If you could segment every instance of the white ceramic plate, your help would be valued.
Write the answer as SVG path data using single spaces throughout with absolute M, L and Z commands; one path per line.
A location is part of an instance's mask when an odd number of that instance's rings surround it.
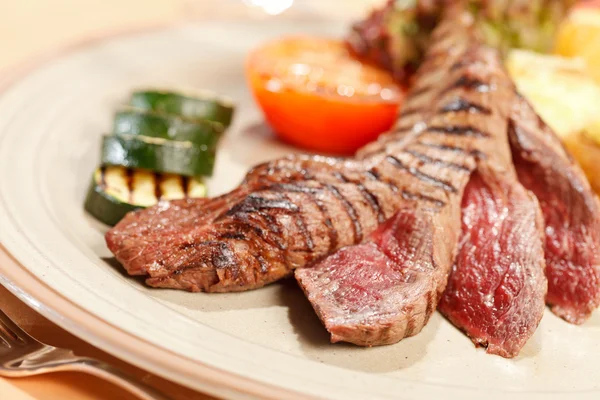
M 341 25 L 268 19 L 260 22 L 212 22 L 108 39 L 71 52 L 49 62 L 8 87 L 0 96 L 0 241 L 13 258 L 1 255 L 2 282 L 56 323 L 104 349 L 148 369 L 189 386 L 228 397 L 256 397 L 285 398 L 313 396 L 344 399 L 387 398 L 501 398 L 509 394 L 515 398 L 564 398 L 567 394 L 596 400 L 600 394 L 600 318 L 597 313 L 584 327 L 570 326 L 547 312 L 538 330 L 517 359 L 506 360 L 475 349 L 468 339 L 437 314 L 421 334 L 393 346 L 369 348 L 329 344 L 327 335 L 294 281 L 278 283 L 257 291 L 232 294 L 196 294 L 147 288 L 138 280 L 125 276 L 104 245 L 103 234 L 106 228 L 85 215 L 82 204 L 92 171 L 98 163 L 101 134 L 109 129 L 113 112 L 133 88 L 144 86 L 187 86 L 212 89 L 237 99 L 238 107 L 234 123 L 220 151 L 210 190 L 214 195 L 233 188 L 251 165 L 293 151 L 272 138 L 244 84 L 243 61 L 248 50 L 261 41 L 288 32 L 339 33 L 345 28 Z

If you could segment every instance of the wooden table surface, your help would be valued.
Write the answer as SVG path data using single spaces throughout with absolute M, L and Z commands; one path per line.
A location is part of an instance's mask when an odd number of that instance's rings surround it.
M 71 44 L 117 31 L 170 24 L 196 17 L 200 18 L 204 7 L 211 7 L 211 1 L 205 0 L 0 0 L 0 85 L 16 75 L 24 66 Z M 48 343 L 73 349 L 79 354 L 98 358 L 120 367 L 161 389 L 175 399 L 210 399 L 205 395 L 197 393 L 155 376 L 123 362 L 80 340 L 42 317 L 0 286 L 0 307 L 35 337 Z M 78 373 L 58 373 L 42 376 L 17 379 L 0 378 L 0 399 L 21 400 L 51 400 L 134 399 L 124 391 L 96 378 Z M 344 12 L 357 14 L 379 0 L 344 0 Z M 340 7 L 335 8 L 331 1 L 297 0 L 304 7 L 319 7 L 321 12 L 340 13 Z M 216 0 L 222 2 L 233 2 L 242 0 Z

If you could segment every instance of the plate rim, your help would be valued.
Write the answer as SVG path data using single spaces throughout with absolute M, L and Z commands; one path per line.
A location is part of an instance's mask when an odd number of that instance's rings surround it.
M 116 357 L 155 374 L 192 389 L 212 395 L 222 395 L 226 394 L 253 398 L 302 400 L 314 398 L 309 395 L 281 387 L 260 382 L 203 363 L 177 354 L 125 331 L 79 306 L 46 284 L 26 268 L 0 241 L 0 284 L 31 308 L 55 324 L 85 341 Z M 170 29 L 181 25 L 186 20 L 177 20 L 166 22 L 155 22 L 140 26 L 133 26 L 102 30 L 79 39 L 55 46 L 32 57 L 0 70 L 0 96 L 22 79 L 54 60 L 105 40 Z

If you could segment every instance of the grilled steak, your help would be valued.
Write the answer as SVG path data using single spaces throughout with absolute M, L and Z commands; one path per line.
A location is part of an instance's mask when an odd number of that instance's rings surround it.
M 547 283 L 544 275 L 543 232 L 543 221 L 536 199 L 520 185 L 499 175 L 494 176 L 483 169 L 473 175 L 466 189 L 462 202 L 462 226 L 461 243 L 448 284 L 438 308 L 455 326 L 465 331 L 475 344 L 486 347 L 488 353 L 509 357 L 515 357 L 537 327 L 543 315 Z
M 410 208 L 400 210 L 397 214 L 378 228 L 365 243 L 344 248 L 318 263 L 314 267 L 297 269 L 295 275 L 322 322 L 330 333 L 332 342 L 344 341 L 363 346 L 381 345 L 395 343 L 405 337 L 419 333 L 435 309 L 441 293 L 440 286 L 445 285 L 448 269 L 452 262 L 454 249 L 444 232 L 453 232 L 453 218 L 445 213 L 452 212 L 449 207 L 444 207 L 444 212 L 423 211 Z
M 536 195 L 541 205 L 546 225 L 545 254 L 547 267 L 548 289 L 547 302 L 554 313 L 571 323 L 582 324 L 600 304 L 600 208 L 598 200 L 583 173 L 563 147 L 560 141 L 547 125 L 537 116 L 525 99 L 519 97 L 514 105 L 509 133 L 513 151 L 514 162 L 522 184 Z
M 448 54 L 447 47 L 455 46 L 448 34 L 432 51 L 431 61 L 424 66 L 431 74 L 424 74 L 421 83 L 406 104 L 414 109 L 423 105 L 438 104 L 429 112 L 408 114 L 400 120 L 397 130 L 386 135 L 378 145 L 378 151 L 366 149 L 358 160 L 307 156 L 295 156 L 261 165 L 250 172 L 240 187 L 228 194 L 212 200 L 190 200 L 162 203 L 152 208 L 129 214 L 106 235 L 107 245 L 130 274 L 149 275 L 147 282 L 150 286 L 211 291 L 231 291 L 253 289 L 275 281 L 291 273 L 293 269 L 306 266 L 344 246 L 360 243 L 404 204 L 416 202 L 432 208 L 444 207 L 451 199 L 458 202 L 478 153 L 478 142 L 487 143 L 493 134 L 489 131 L 490 125 L 503 124 L 502 111 L 483 120 L 465 108 L 458 119 L 454 108 L 459 100 L 457 90 L 465 86 L 474 98 L 502 85 L 491 80 L 486 59 L 494 61 L 494 56 L 483 51 L 473 55 L 473 65 L 450 69 L 453 64 L 459 66 L 462 53 Z M 430 76 L 444 77 L 434 67 L 443 63 L 448 67 L 446 86 L 434 89 Z M 480 107 L 492 107 L 483 99 Z

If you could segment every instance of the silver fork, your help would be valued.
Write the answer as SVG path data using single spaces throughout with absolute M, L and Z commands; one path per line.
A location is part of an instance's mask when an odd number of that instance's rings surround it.
M 120 386 L 144 400 L 167 400 L 168 398 L 154 389 L 119 370 L 103 362 L 90 358 L 76 356 L 71 350 L 49 346 L 38 341 L 25 332 L 0 309 L 0 376 L 11 377 L 23 377 L 51 372 L 66 371 L 84 372 L 101 378 Z

